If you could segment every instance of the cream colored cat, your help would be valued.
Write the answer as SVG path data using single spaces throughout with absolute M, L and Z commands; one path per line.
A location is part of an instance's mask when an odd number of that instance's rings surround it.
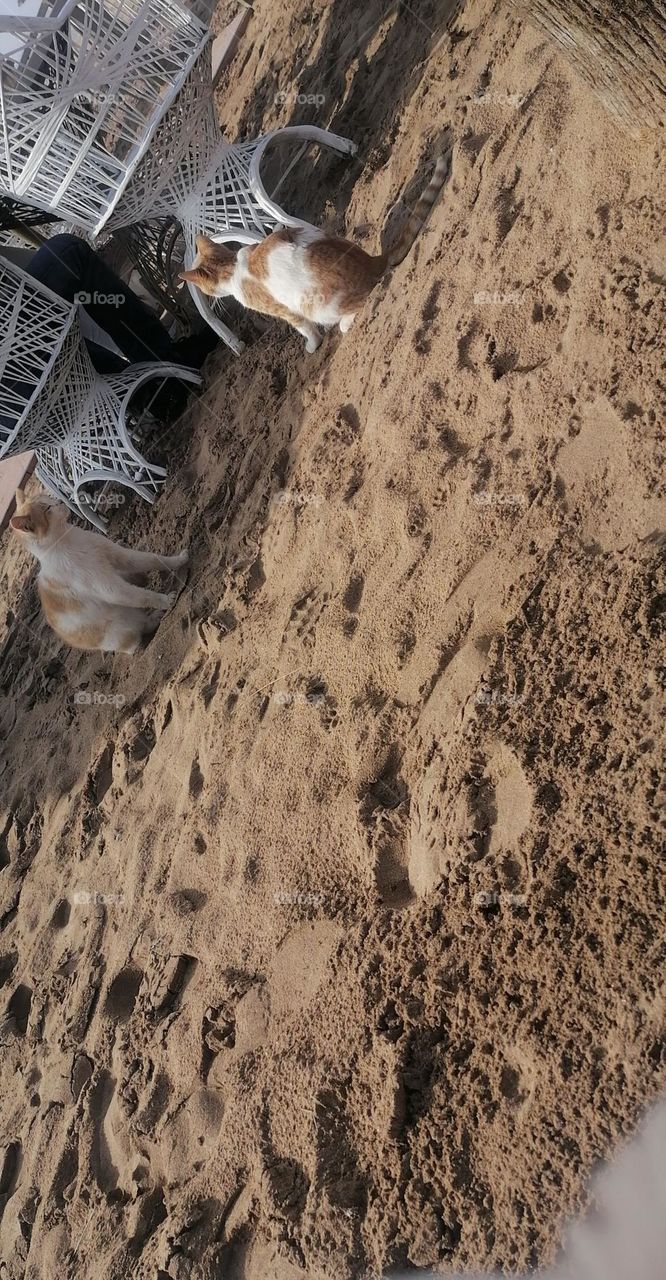
M 197 285 L 204 293 L 216 297 L 233 296 L 246 307 L 287 321 L 306 338 L 306 351 L 314 352 L 323 340 L 318 327 L 338 326 L 343 334 L 350 328 L 358 311 L 385 273 L 403 260 L 420 231 L 444 182 L 449 166 L 448 157 L 439 156 L 431 181 L 417 203 L 398 242 L 389 252 L 373 256 L 348 240 L 330 236 L 314 227 L 280 228 L 256 245 L 233 250 L 202 235 L 197 238 L 197 257 L 192 268 L 182 273 L 182 278 Z
M 134 654 L 143 640 L 157 629 L 163 612 L 173 604 L 177 594 L 146 590 L 128 580 L 155 570 L 175 572 L 188 563 L 188 551 L 166 557 L 123 547 L 96 533 L 70 525 L 68 508 L 45 492 L 29 498 L 19 489 L 16 494 L 16 512 L 10 521 L 10 528 L 40 564 L 38 590 L 46 620 L 59 637 L 74 648 Z

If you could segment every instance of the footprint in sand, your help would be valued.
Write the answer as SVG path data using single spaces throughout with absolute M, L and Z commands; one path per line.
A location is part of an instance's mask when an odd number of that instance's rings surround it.
M 263 1167 L 261 1174 L 259 1191 L 263 1210 L 269 1218 L 289 1222 L 293 1222 L 301 1217 L 305 1206 L 310 1186 L 310 1180 L 304 1167 L 295 1160 L 279 1156 L 275 1151 L 270 1148 L 262 1153 Z
M 418 786 L 413 810 L 409 843 L 408 868 L 408 881 L 416 896 L 424 896 L 436 886 L 445 871 L 445 847 L 442 820 L 443 797 L 442 790 L 442 763 L 439 755 L 435 755 L 429 766 L 424 771 Z
M 188 792 L 191 800 L 197 800 L 204 788 L 205 780 L 199 764 L 199 759 L 197 755 L 192 761 L 190 771 L 188 782 Z
M 556 464 L 564 508 L 579 521 L 583 539 L 591 548 L 598 547 L 605 552 L 617 550 L 649 536 L 652 531 L 663 526 L 663 500 L 641 484 L 636 468 L 635 449 L 630 427 L 604 398 L 584 409 L 579 433 L 559 448 Z M 632 495 L 631 501 L 626 500 L 628 490 Z
M 530 823 L 534 801 L 533 790 L 517 757 L 505 744 L 497 743 L 476 764 L 460 797 L 458 818 L 448 825 L 465 834 L 465 846 L 473 862 L 483 863 L 485 873 L 493 878 L 483 891 L 494 895 L 501 892 L 522 896 L 528 891 L 531 880 L 531 869 L 521 848 L 521 840 Z M 446 797 L 443 788 L 443 764 L 437 753 L 422 775 L 413 812 L 409 845 L 409 883 L 416 894 L 423 896 L 435 888 L 461 850 L 447 846 L 443 820 Z
M 94 1069 L 94 1064 L 91 1058 L 85 1053 L 79 1053 L 75 1055 L 72 1065 L 70 1083 L 73 1102 L 76 1102 L 84 1089 L 91 1079 Z
M 144 722 L 139 730 L 127 744 L 127 753 L 132 762 L 136 764 L 144 764 L 149 758 L 156 744 L 156 734 L 153 720 L 149 719 Z
M 358 814 L 374 859 L 374 874 L 376 887 L 383 902 L 387 905 L 398 908 L 407 905 L 414 897 L 409 883 L 407 842 L 410 805 L 410 792 L 400 771 L 401 756 L 397 747 L 393 746 L 389 751 L 383 768 L 359 796 Z
M 82 951 L 78 954 L 76 970 L 72 972 L 68 986 L 63 992 L 60 1005 L 59 1019 L 64 1021 L 67 1041 L 70 1047 L 83 1041 L 95 1011 L 105 972 L 105 937 L 107 925 L 105 910 L 93 904 L 76 908 L 78 912 L 85 912 L 85 941 Z M 57 1024 L 55 1005 L 49 1012 L 47 1023 Z
M 71 912 L 71 906 L 67 899 L 60 899 L 56 905 L 50 920 L 51 927 L 56 930 L 61 930 L 66 928 L 69 923 Z
M 213 650 L 223 641 L 225 637 L 235 630 L 238 624 L 234 611 L 230 607 L 218 608 L 217 612 L 200 619 L 196 626 L 197 636 L 204 649 Z
M 17 1189 L 23 1159 L 22 1146 L 19 1140 L 8 1144 L 0 1158 L 0 1222 L 7 1203 Z
M 499 1090 L 502 1097 L 517 1115 L 522 1116 L 529 1110 L 539 1079 L 538 1065 L 533 1055 L 519 1043 L 504 1048 L 504 1061 L 500 1071 Z
M 246 579 L 244 591 L 241 592 L 241 598 L 244 603 L 248 603 L 250 599 L 260 591 L 266 582 L 266 577 L 261 556 L 257 556 L 248 569 Z
M 150 1017 L 153 1022 L 160 1022 L 177 1009 L 183 992 L 193 976 L 198 963 L 195 957 L 187 954 L 171 955 L 157 961 L 149 982 L 149 991 Z
M 152 715 L 146 718 L 137 714 L 125 722 L 119 741 L 122 754 L 122 775 L 117 781 L 122 787 L 134 784 L 143 772 L 158 740 Z
M 174 1179 L 180 1177 L 184 1167 L 191 1167 L 197 1161 L 205 1160 L 215 1154 L 220 1130 L 224 1114 L 224 1101 L 220 1091 L 204 1086 L 194 1091 L 178 1108 L 174 1115 L 166 1121 L 161 1132 L 160 1142 L 167 1168 Z
M 289 643 L 293 647 L 297 647 L 299 641 L 305 648 L 311 648 L 316 642 L 316 629 L 323 612 L 330 598 L 329 593 L 313 589 L 296 601 L 292 607 L 289 619 L 283 635 L 282 645 Z
M 139 1154 L 131 1137 L 123 1098 L 117 1087 L 119 1082 L 107 1068 L 101 1070 L 88 1092 L 86 1100 L 91 1125 L 79 1131 L 79 1152 L 82 1165 L 82 1177 L 89 1179 L 91 1173 L 100 1190 L 109 1200 L 126 1202 L 134 1192 L 133 1173 L 137 1165 Z
M 303 924 L 291 932 L 278 949 L 265 980 L 252 986 L 235 1006 L 235 1041 L 232 1053 L 237 1056 L 268 1044 L 283 1026 L 301 1017 L 314 998 L 325 977 L 340 934 L 339 928 L 330 921 L 323 920 Z M 228 1054 L 218 1054 L 210 1069 L 209 1084 L 221 1084 L 227 1069 Z
M 358 573 L 351 576 L 343 597 L 343 604 L 350 616 L 343 622 L 343 634 L 350 639 L 355 633 L 359 624 L 359 620 L 357 616 L 365 585 L 365 580 L 362 574 Z
M 255 984 L 255 976 L 240 970 L 232 970 L 225 972 L 223 989 L 216 997 L 216 1004 L 209 1006 L 204 1016 L 201 1030 L 202 1050 L 200 1073 L 203 1084 L 207 1083 L 208 1076 L 213 1062 L 218 1053 L 235 1048 L 236 1041 L 236 1006 Z
M 82 817 L 82 835 L 92 842 L 98 834 L 102 826 L 104 817 L 101 807 L 112 785 L 113 779 L 114 744 L 108 742 L 87 778 L 84 792 L 86 807 Z
M 364 590 L 365 582 L 364 575 L 360 573 L 355 573 L 350 579 L 343 596 L 343 603 L 346 609 L 351 613 L 357 613 L 360 605 Z
M 479 877 L 474 893 L 474 902 L 478 909 L 496 914 L 502 905 L 522 907 L 532 881 L 532 867 L 522 844 L 522 837 L 529 827 L 534 805 L 534 794 L 517 757 L 505 744 L 496 743 L 485 758 L 477 762 L 466 793 L 466 814 L 459 818 L 467 832 L 467 839 L 471 860 L 479 865 Z
M 14 970 L 18 961 L 18 953 L 16 950 L 0 955 L 0 989 L 10 980 Z
M 8 1003 L 0 1030 L 3 1041 L 9 1033 L 22 1037 L 26 1035 L 32 1004 L 32 991 L 26 984 L 19 984 L 14 991 Z
M 11 865 L 11 857 L 9 845 L 10 835 L 14 826 L 14 816 L 10 814 L 2 831 L 0 831 L 0 871 Z
M 214 664 L 212 672 L 200 689 L 200 696 L 207 711 L 215 696 L 219 685 L 221 667 L 222 665 L 220 658 Z
M 133 1127 L 136 1133 L 145 1135 L 155 1133 L 158 1126 L 165 1116 L 173 1099 L 173 1083 L 166 1071 L 158 1070 L 154 1076 L 150 1075 L 143 1089 L 137 1094 L 136 1103 L 136 1110 L 133 1121 Z
M 113 767 L 114 743 L 108 743 L 102 753 L 88 777 L 86 788 L 87 798 L 91 804 L 97 807 L 101 805 L 112 784 L 113 778 Z
M 155 1187 L 149 1191 L 144 1191 L 138 1202 L 134 1205 L 128 1216 L 129 1249 L 134 1258 L 139 1258 L 145 1246 L 149 1240 L 168 1216 L 164 1194 L 162 1187 Z
M 115 1022 L 124 1022 L 128 1021 L 132 1013 L 144 975 L 141 969 L 130 965 L 120 971 L 112 981 L 109 987 L 104 1005 L 104 1013 Z
M 105 1126 L 105 1120 L 115 1094 L 116 1081 L 108 1070 L 102 1070 L 89 1095 L 88 1106 L 92 1129 L 90 1159 L 93 1175 L 100 1190 L 107 1195 L 117 1188 L 119 1173 L 118 1168 L 114 1161 Z
M 499 744 L 487 759 L 487 773 L 494 789 L 494 803 L 496 819 L 491 831 L 488 846 L 488 853 L 491 858 L 502 865 L 504 880 L 507 888 L 526 891 L 530 880 L 530 869 L 519 849 L 520 841 L 530 822 L 534 800 L 533 790 L 517 757 L 505 744 Z
M 365 1214 L 367 1207 L 367 1184 L 356 1152 L 354 1127 L 343 1100 L 345 1090 L 338 1088 L 322 1088 L 317 1094 L 315 1100 L 317 1157 L 315 1175 L 315 1186 L 325 1190 L 327 1200 L 345 1210 Z
M 63 1148 L 57 1163 L 52 1181 L 45 1198 L 45 1217 L 47 1218 L 54 1214 L 61 1214 L 69 1202 L 74 1198 L 79 1170 L 79 1145 L 78 1134 L 73 1124 L 66 1136 Z
M 303 692 L 307 703 L 318 708 L 322 724 L 327 731 L 336 728 L 339 721 L 337 700 L 329 691 L 324 681 L 317 677 L 312 677 L 308 681 Z

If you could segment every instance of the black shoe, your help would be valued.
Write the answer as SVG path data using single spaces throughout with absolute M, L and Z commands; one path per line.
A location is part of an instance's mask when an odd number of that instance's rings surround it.
M 162 423 L 170 423 L 180 416 L 186 405 L 189 393 L 194 389 L 191 384 L 181 382 L 174 378 L 161 379 L 158 375 L 139 388 L 131 403 L 133 412 L 138 415 L 147 414 Z
M 204 330 L 172 343 L 174 361 L 190 368 L 201 369 L 208 355 L 217 348 L 221 340 L 216 332 L 207 326 Z

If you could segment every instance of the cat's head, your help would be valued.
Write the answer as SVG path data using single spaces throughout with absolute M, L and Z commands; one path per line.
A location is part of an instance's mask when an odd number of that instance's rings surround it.
M 40 492 L 28 498 L 22 489 L 18 489 L 15 496 L 16 510 L 10 521 L 10 527 L 14 534 L 18 536 L 27 548 L 35 554 L 50 547 L 61 537 L 69 518 L 69 510 L 65 505 L 47 492 Z
M 205 235 L 199 235 L 196 239 L 197 254 L 192 268 L 182 272 L 180 278 L 194 284 L 203 292 L 213 297 L 227 293 L 226 286 L 233 273 L 236 262 L 236 252 L 223 245 L 215 242 Z

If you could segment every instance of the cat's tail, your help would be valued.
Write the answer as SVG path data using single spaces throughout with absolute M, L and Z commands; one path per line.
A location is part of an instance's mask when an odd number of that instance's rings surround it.
M 432 178 L 411 213 L 402 234 L 394 246 L 385 253 L 384 260 L 388 269 L 392 269 L 401 263 L 408 253 L 419 234 L 430 213 L 449 172 L 450 166 L 450 154 L 442 155 L 438 157 Z

